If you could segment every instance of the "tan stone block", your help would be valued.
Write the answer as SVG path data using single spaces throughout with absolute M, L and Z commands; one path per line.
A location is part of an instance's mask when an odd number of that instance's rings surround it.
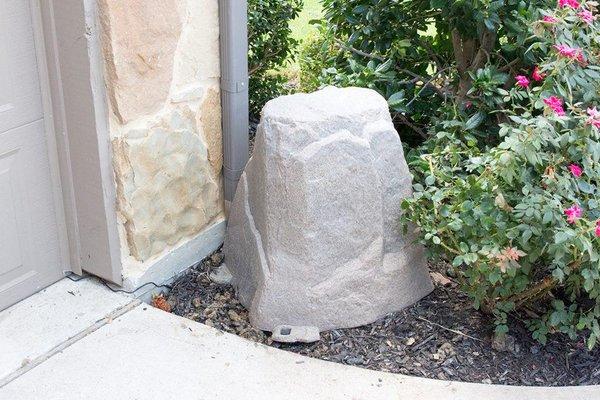
M 221 174 L 223 162 L 222 128 L 221 119 L 221 110 L 220 93 L 216 89 L 212 88 L 207 92 L 197 115 L 199 129 L 203 136 L 208 148 L 208 159 L 213 169 L 213 173 L 217 176 Z
M 108 96 L 114 113 L 120 123 L 126 123 L 141 116 L 150 114 L 159 110 L 168 98 L 173 77 L 173 69 L 175 54 L 183 26 L 181 0 L 99 0 L 100 8 L 99 14 L 102 28 L 102 45 L 105 62 Z
M 222 143 L 220 97 L 218 85 L 219 55 L 218 0 L 98 0 L 99 5 L 108 98 L 115 118 L 111 123 L 118 208 L 123 225 L 123 236 L 133 257 L 142 262 L 193 237 L 223 213 L 222 176 Z
M 218 0 L 179 0 L 184 8 L 184 23 L 174 62 L 172 91 L 175 93 L 200 83 L 204 84 L 207 80 L 220 77 L 219 42 L 219 27 Z M 195 99 L 200 100 L 201 96 Z
M 139 261 L 144 261 L 168 248 L 175 246 L 183 239 L 194 236 L 223 212 L 220 183 L 213 178 L 212 167 L 208 159 L 208 149 L 197 131 L 191 111 L 185 108 L 177 108 L 166 112 L 161 117 L 147 123 L 147 134 L 141 138 L 139 133 L 140 127 L 135 128 L 134 137 L 128 137 L 126 133 L 113 141 L 113 146 L 118 198 L 118 209 L 125 222 L 124 226 L 131 255 Z

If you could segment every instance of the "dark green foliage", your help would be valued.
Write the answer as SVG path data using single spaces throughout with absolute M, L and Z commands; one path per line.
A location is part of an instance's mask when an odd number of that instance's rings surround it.
M 527 39 L 527 31 L 522 19 L 529 15 L 542 0 L 519 1 L 515 0 L 409 0 L 323 0 L 328 28 L 339 50 L 334 58 L 330 56 L 328 74 L 321 82 L 343 86 L 352 85 L 374 88 L 388 99 L 398 125 L 425 138 L 432 118 L 442 106 L 452 103 L 465 109 L 464 116 L 466 121 L 479 112 L 488 113 L 497 109 L 497 104 L 488 104 L 485 93 L 471 90 L 474 76 L 479 75 L 477 82 L 489 92 L 512 84 L 507 78 L 529 63 L 524 56 Z M 498 121 L 485 119 L 480 126 L 494 125 Z M 491 70 L 487 73 L 477 73 L 487 68 Z
M 318 30 L 305 39 L 304 39 L 299 52 L 299 64 L 300 68 L 299 81 L 299 91 L 304 92 L 311 92 L 317 90 L 321 85 L 321 78 L 325 71 L 329 67 L 328 61 L 335 57 L 338 51 L 333 41 L 333 38 L 322 24 Z
M 248 8 L 249 40 L 250 104 L 250 111 L 252 115 L 258 115 L 266 102 L 284 92 L 285 78 L 274 72 L 281 67 L 295 50 L 299 43 L 291 37 L 289 22 L 297 17 L 303 6 L 303 0 L 249 0 Z

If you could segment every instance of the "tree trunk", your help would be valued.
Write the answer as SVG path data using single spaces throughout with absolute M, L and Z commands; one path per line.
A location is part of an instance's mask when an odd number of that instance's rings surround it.
M 486 65 L 489 59 L 490 53 L 493 51 L 497 37 L 497 32 L 485 29 L 479 38 L 463 37 L 457 29 L 453 29 L 451 33 L 453 49 L 459 78 L 457 96 L 459 100 L 465 100 L 468 92 L 471 89 L 472 83 L 470 72 L 475 72 Z

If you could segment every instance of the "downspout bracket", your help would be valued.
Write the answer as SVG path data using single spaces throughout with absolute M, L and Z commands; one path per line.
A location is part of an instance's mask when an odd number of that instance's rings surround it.
M 232 81 L 224 79 L 222 79 L 221 82 L 221 89 L 230 93 L 240 93 L 244 92 L 248 90 L 248 84 L 249 86 L 248 80 L 236 81 Z

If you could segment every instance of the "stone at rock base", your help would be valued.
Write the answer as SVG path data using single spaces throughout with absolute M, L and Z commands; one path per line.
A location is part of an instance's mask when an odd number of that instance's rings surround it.
M 211 272 L 209 276 L 210 280 L 217 284 L 222 285 L 230 285 L 232 282 L 232 275 L 228 268 L 226 264 L 221 264 L 215 271 Z
M 315 93 L 281 97 L 266 104 L 256 137 L 254 154 L 241 178 L 231 210 L 225 245 L 225 259 L 233 275 L 233 282 L 241 302 L 248 308 L 251 322 L 256 328 L 272 331 L 279 325 L 316 326 L 320 331 L 365 325 L 413 303 L 433 290 L 422 248 L 413 244 L 413 236 L 401 234 L 398 221 L 401 199 L 412 194 L 412 179 L 405 161 L 399 137 L 393 126 L 386 101 L 373 90 L 355 88 L 328 88 Z
M 318 327 L 303 327 L 282 325 L 274 328 L 271 339 L 276 342 L 285 343 L 312 343 L 320 340 L 320 333 Z

